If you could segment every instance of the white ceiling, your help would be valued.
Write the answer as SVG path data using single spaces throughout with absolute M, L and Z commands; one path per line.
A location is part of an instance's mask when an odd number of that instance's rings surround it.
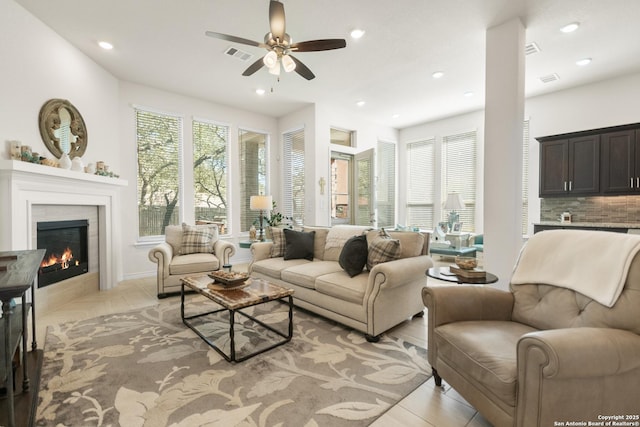
M 484 42 L 486 29 L 518 15 L 526 28 L 526 43 L 535 42 L 542 51 L 526 58 L 526 96 L 533 96 L 640 71 L 640 1 L 634 0 L 325 0 L 284 0 L 287 31 L 295 41 L 329 38 L 346 38 L 348 47 L 338 50 L 295 54 L 317 75 L 310 82 L 294 73 L 282 75 L 279 82 L 264 68 L 248 78 L 241 75 L 245 68 L 267 52 L 262 49 L 207 37 L 203 34 L 208 30 L 261 41 L 268 30 L 268 0 L 121 0 L 99 1 L 75 0 L 15 0 L 21 5 L 118 78 L 279 118 L 310 103 L 319 103 L 366 115 L 370 120 L 398 128 L 481 108 L 484 102 Z M 223 54 L 230 45 L 254 55 L 247 63 Z M 574 33 L 562 34 L 559 27 L 577 20 L 582 26 Z M 348 35 L 356 26 L 367 31 L 361 40 L 352 40 Z M 556 72 L 561 79 L 545 85 L 537 79 Z M 114 43 L 114 50 L 105 51 L 96 45 L 100 39 Z M 575 61 L 584 57 L 594 58 L 587 67 L 576 67 Z M 436 80 L 430 76 L 434 71 L 444 71 L 444 77 Z M 264 88 L 268 92 L 261 97 L 255 94 L 256 88 Z M 359 99 L 367 102 L 362 108 L 355 105 Z M 474 97 L 464 97 L 466 91 L 473 91 Z

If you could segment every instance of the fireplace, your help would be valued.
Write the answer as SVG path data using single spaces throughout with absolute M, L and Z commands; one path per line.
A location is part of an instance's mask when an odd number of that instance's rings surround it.
M 87 233 L 89 220 L 81 220 L 37 222 L 37 248 L 47 250 L 40 268 L 38 278 L 38 287 L 41 288 L 88 272 L 89 268 L 88 233 Z

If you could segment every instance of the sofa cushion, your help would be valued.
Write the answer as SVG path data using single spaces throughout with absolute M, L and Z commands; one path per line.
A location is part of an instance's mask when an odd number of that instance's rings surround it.
M 341 270 L 340 271 L 323 275 L 317 278 L 315 282 L 315 288 L 318 292 L 346 301 L 359 304 L 362 304 L 369 277 L 368 274 L 363 274 L 350 278 L 345 271 Z M 393 310 L 393 307 L 388 308 Z
M 302 230 L 306 232 L 315 231 L 314 246 L 314 258 L 324 260 L 324 255 L 326 240 L 327 235 L 330 229 L 329 227 L 313 226 L 304 226 Z
M 282 279 L 282 272 L 288 268 L 300 265 L 308 265 L 313 262 L 304 259 L 290 260 L 285 260 L 281 257 L 276 258 L 270 258 L 254 262 L 251 267 L 251 271 L 257 273 L 276 279 Z
M 369 243 L 367 262 L 367 269 L 370 270 L 376 265 L 382 263 L 392 261 L 400 258 L 401 250 L 400 241 L 396 239 L 392 239 L 388 233 L 383 229 L 378 232 L 378 236 L 373 238 Z
M 220 269 L 220 263 L 217 257 L 210 253 L 196 253 L 194 254 L 182 255 L 173 257 L 169 265 L 169 274 L 174 275 L 179 275 L 195 273 L 201 273 L 207 271 L 214 271 Z
M 179 255 L 181 250 L 183 235 L 183 225 L 171 225 L 165 227 L 165 241 L 171 245 L 173 251 L 173 255 Z M 211 239 L 211 250 L 206 252 L 213 252 L 214 243 L 215 244 L 219 237 L 218 228 L 216 224 L 207 224 L 205 225 L 195 225 L 196 229 L 207 229 L 211 231 L 213 235 Z
M 404 232 L 392 231 L 387 232 L 391 238 L 399 240 L 401 250 L 400 259 L 418 256 L 422 255 L 425 241 L 425 238 L 423 234 L 419 232 L 412 232 L 408 231 Z
M 363 226 L 342 225 L 338 225 L 331 228 L 327 234 L 323 259 L 327 261 L 338 261 L 341 252 L 344 245 L 348 239 L 354 236 L 360 235 L 371 229 L 371 227 Z
M 278 257 L 283 257 L 285 249 L 285 243 L 284 230 L 280 228 L 276 227 L 270 227 L 270 231 L 271 237 L 273 244 L 271 248 L 270 256 L 273 258 Z
M 517 391 L 517 344 L 522 335 L 538 330 L 516 322 L 506 321 L 465 321 L 446 324 L 435 328 L 434 333 L 439 357 L 471 382 L 491 391 L 501 400 L 511 406 L 515 406 Z
M 339 264 L 347 273 L 350 277 L 354 277 L 362 272 L 367 261 L 368 253 L 368 247 L 367 240 L 365 235 L 361 235 L 359 236 L 354 236 L 347 241 L 344 246 L 339 257 Z
M 213 242 L 214 234 L 212 228 L 208 226 L 191 226 L 183 222 L 182 227 L 182 240 L 180 250 L 180 254 L 183 255 L 198 253 L 213 253 Z
M 293 284 L 311 289 L 315 289 L 316 285 L 316 281 L 318 277 L 331 273 L 341 271 L 339 264 L 333 261 L 323 261 L 315 260 L 315 261 L 304 264 L 297 265 L 286 268 L 281 273 L 281 279 Z
M 313 262 L 314 254 L 314 243 L 315 231 L 305 232 L 286 229 L 284 230 L 285 243 L 284 260 L 297 259 L 306 259 Z

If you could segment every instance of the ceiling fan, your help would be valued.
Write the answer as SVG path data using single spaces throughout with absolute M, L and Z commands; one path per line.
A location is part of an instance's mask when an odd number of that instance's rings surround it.
M 346 41 L 342 39 L 327 39 L 313 40 L 293 43 L 289 34 L 285 32 L 285 17 L 284 6 L 280 1 L 270 0 L 269 11 L 269 19 L 270 31 L 265 35 L 263 43 L 254 41 L 239 37 L 210 31 L 205 31 L 207 36 L 247 45 L 264 48 L 269 51 L 265 56 L 259 59 L 247 68 L 242 75 L 250 76 L 266 65 L 271 74 L 279 75 L 281 66 L 287 72 L 295 71 L 307 80 L 316 78 L 312 71 L 305 65 L 291 54 L 291 52 L 308 52 L 338 49 L 346 47 Z

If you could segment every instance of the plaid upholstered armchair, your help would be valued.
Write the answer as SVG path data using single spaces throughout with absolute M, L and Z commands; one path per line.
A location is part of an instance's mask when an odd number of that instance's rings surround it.
M 213 224 L 191 226 L 183 223 L 182 226 L 167 226 L 165 230 L 165 241 L 149 251 L 149 259 L 157 264 L 157 292 L 158 298 L 163 298 L 169 295 L 180 291 L 180 279 L 188 276 L 206 273 L 212 271 L 219 270 L 224 264 L 228 264 L 231 256 L 235 254 L 235 247 L 232 243 L 219 239 L 218 226 Z

